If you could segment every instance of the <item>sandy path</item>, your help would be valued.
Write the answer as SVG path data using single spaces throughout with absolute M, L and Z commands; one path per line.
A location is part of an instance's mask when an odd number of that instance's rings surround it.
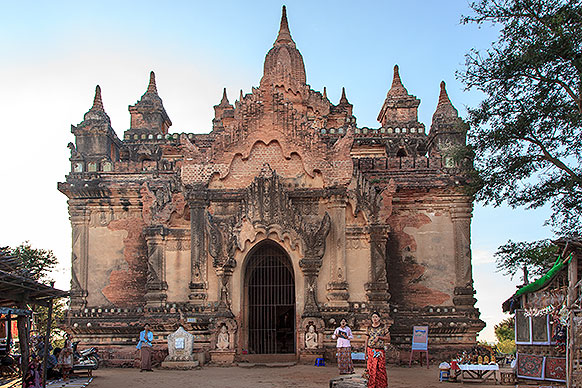
M 305 365 L 297 365 L 292 367 L 276 368 L 257 367 L 253 368 L 227 367 L 205 367 L 199 370 L 184 371 L 156 370 L 152 372 L 141 372 L 136 369 L 100 369 L 94 373 L 94 379 L 88 388 L 110 388 L 114 387 L 127 388 L 135 387 L 140 388 L 190 387 L 221 388 L 229 387 L 240 388 L 244 387 L 257 388 L 287 387 L 302 388 L 328 387 L 330 379 L 338 376 L 336 366 L 317 367 Z M 429 369 L 418 367 L 409 368 L 389 366 L 388 371 L 390 388 L 450 388 L 454 387 L 461 388 L 469 385 L 439 383 L 438 379 L 439 371 L 434 365 Z M 492 380 L 491 385 L 477 384 L 470 384 L 475 387 L 486 388 L 496 388 Z M 363 368 L 357 368 L 356 372 L 361 374 Z

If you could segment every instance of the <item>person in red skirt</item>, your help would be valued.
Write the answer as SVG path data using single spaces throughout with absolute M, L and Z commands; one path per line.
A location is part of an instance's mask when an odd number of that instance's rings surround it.
M 368 380 L 367 388 L 387 388 L 388 386 L 386 369 L 385 346 L 390 342 L 390 336 L 387 327 L 381 323 L 381 318 L 379 312 L 373 312 L 371 316 L 372 325 L 367 329 L 366 353 Z

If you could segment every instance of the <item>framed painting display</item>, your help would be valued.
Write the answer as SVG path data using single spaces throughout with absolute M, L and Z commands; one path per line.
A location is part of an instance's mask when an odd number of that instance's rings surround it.
M 530 355 L 526 354 L 518 353 L 517 358 L 517 362 L 516 373 L 518 377 L 522 378 L 539 380 L 543 380 L 544 378 L 545 357 L 541 355 Z

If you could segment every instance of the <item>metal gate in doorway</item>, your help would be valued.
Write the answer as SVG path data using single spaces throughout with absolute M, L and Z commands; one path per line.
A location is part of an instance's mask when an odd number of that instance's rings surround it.
M 265 243 L 251 253 L 246 272 L 246 284 L 248 307 L 248 354 L 284 354 L 295 353 L 295 288 L 292 264 L 285 251 L 275 243 Z

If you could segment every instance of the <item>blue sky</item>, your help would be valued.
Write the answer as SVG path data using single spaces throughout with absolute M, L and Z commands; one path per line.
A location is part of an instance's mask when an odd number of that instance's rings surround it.
M 0 111 L 2 115 L 4 149 L 0 157 L 0 175 L 6 184 L 0 195 L 3 222 L 0 228 L 0 245 L 16 245 L 27 239 L 35 246 L 53 249 L 61 261 L 58 274 L 58 286 L 67 288 L 70 253 L 70 230 L 65 197 L 55 188 L 69 170 L 67 142 L 75 140 L 70 131 L 70 124 L 78 124 L 91 106 L 95 85 L 101 85 L 105 109 L 118 136 L 129 127 L 127 106 L 136 102 L 145 91 L 150 69 L 156 72 L 158 90 L 173 124 L 171 132 L 208 132 L 211 128 L 212 106 L 218 103 L 225 86 L 232 103 L 241 89 L 246 93 L 259 84 L 265 55 L 272 45 L 278 30 L 282 3 L 271 1 L 181 1 L 17 2 L 0 0 Z M 344 86 L 360 126 L 379 127 L 376 118 L 391 83 L 394 63 L 399 65 L 401 77 L 409 92 L 421 99 L 419 118 L 428 128 L 437 103 L 440 81 L 445 80 L 450 98 L 464 118 L 467 106 L 476 106 L 482 97 L 477 91 L 466 92 L 454 74 L 463 67 L 465 54 L 472 48 L 486 50 L 497 35 L 497 28 L 489 26 L 459 25 L 461 15 L 470 13 L 466 0 L 410 0 L 405 2 L 391 1 L 286 1 L 291 35 L 304 58 L 308 82 L 316 91 L 326 88 L 330 100 L 337 103 Z M 479 309 L 488 325 L 480 338 L 493 341 L 493 325 L 504 319 L 499 304 L 514 292 L 519 275 L 512 282 L 495 271 L 492 253 L 510 238 L 515 241 L 551 237 L 550 229 L 542 225 L 549 213 L 546 209 L 528 211 L 478 206 L 475 210 L 472 227 L 473 269 Z

